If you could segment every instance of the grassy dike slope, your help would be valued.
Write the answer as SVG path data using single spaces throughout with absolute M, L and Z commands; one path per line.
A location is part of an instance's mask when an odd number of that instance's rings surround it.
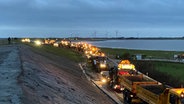
M 70 49 L 66 48 L 62 48 L 54 47 L 50 45 L 44 45 L 38 46 L 34 44 L 30 44 L 28 43 L 27 45 L 31 46 L 40 51 L 45 51 L 56 55 L 65 57 L 76 62 L 83 62 L 84 60 L 84 59 L 81 54 L 75 52 Z

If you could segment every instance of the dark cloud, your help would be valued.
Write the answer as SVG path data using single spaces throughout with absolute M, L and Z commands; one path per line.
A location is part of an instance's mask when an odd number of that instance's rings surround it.
M 183 0 L 0 0 L 0 12 L 1 16 L 0 17 L 1 22 L 0 23 L 0 27 L 1 33 L 5 34 L 9 34 L 11 33 L 6 31 L 11 31 L 16 34 L 49 34 L 55 34 L 70 33 L 69 31 L 75 32 L 79 34 L 84 34 L 89 33 L 95 31 L 99 31 L 104 32 L 104 34 L 108 31 L 113 32 L 117 30 L 121 31 L 126 33 L 126 28 L 128 32 L 131 28 L 136 33 L 139 29 L 139 32 L 149 31 L 143 28 L 154 28 L 152 29 L 148 29 L 153 31 L 158 28 L 158 29 L 163 28 L 176 28 L 184 26 L 184 16 L 183 12 L 184 8 L 183 6 L 184 2 Z

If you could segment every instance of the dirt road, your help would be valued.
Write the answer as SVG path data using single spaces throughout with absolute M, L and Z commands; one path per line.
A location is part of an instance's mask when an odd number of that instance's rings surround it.
M 92 84 L 88 81 L 82 73 L 78 64 L 74 62 L 63 57 L 59 57 L 50 53 L 42 52 L 35 50 L 28 46 L 22 45 L 16 45 L 12 46 L 0 46 L 0 64 L 1 62 L 0 71 L 0 78 L 4 74 L 2 74 L 5 70 L 8 71 L 7 74 L 3 79 L 1 78 L 1 83 L 0 81 L 1 86 L 5 86 L 0 91 L 0 103 L 3 104 L 61 104 L 111 104 L 115 103 L 111 100 Z M 9 84 L 3 84 L 8 76 Z M 8 51 L 2 51 L 6 49 Z M 3 93 L 9 93 L 7 95 Z M 16 63 L 11 63 L 11 61 L 14 62 Z M 7 70 L 8 67 L 11 67 Z M 9 79 L 10 75 L 11 79 Z

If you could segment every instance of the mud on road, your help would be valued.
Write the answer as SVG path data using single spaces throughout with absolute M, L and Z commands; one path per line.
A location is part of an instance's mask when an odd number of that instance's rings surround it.
M 0 46 L 0 53 L 2 53 L 0 56 L 0 64 L 1 62 L 0 71 L 1 78 L 2 74 L 5 70 L 9 72 L 7 72 L 7 76 L 13 76 L 12 78 L 6 80 L 10 80 L 11 84 L 5 86 L 2 81 L 7 78 L 1 79 L 0 85 L 5 89 L 0 90 L 0 103 L 3 102 L 2 104 L 113 104 L 114 102 L 110 99 L 90 82 L 86 78 L 83 74 L 78 64 L 66 58 L 57 56 L 49 53 L 36 50 L 31 47 L 24 45 L 15 45 L 13 46 L 4 46 Z M 10 60 L 14 60 L 11 62 L 15 62 L 10 69 L 5 69 L 12 65 L 9 65 Z M 2 92 L 9 92 L 8 95 L 3 94 Z M 7 49 L 7 52 L 2 50 Z M 3 66 L 3 63 L 7 64 Z M 8 56 L 11 57 L 12 58 L 8 58 Z

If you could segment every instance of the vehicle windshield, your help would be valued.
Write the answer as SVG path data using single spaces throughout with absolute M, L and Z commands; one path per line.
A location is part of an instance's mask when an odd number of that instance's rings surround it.
M 184 104 L 184 98 L 178 97 L 178 96 L 174 94 L 170 94 L 170 104 Z
M 184 98 L 181 98 L 180 102 L 181 100 L 181 104 L 184 104 Z

